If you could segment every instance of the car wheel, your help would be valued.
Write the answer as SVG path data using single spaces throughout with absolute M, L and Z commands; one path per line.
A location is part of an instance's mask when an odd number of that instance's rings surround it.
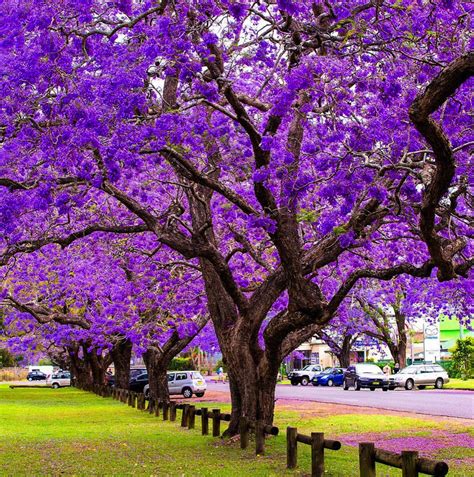
M 385 392 L 387 392 L 388 391 L 388 387 L 384 387 L 381 389 Z
M 192 390 L 189 388 L 184 388 L 182 392 L 184 398 L 191 398 L 192 396 Z
M 298 385 L 298 381 L 294 380 L 291 380 L 291 384 L 294 386 L 297 386 Z
M 307 377 L 303 377 L 301 380 L 301 385 L 303 386 L 307 386 L 309 383 L 309 378 Z
M 199 398 L 203 397 L 205 393 L 203 392 L 199 393 L 196 393 L 196 397 L 200 397 Z
M 435 388 L 438 389 L 442 389 L 444 382 L 442 378 L 438 378 L 435 383 Z
M 408 379 L 405 384 L 405 389 L 408 390 L 412 390 L 414 387 L 414 381 L 412 379 Z
M 330 387 L 334 386 L 334 384 L 333 380 L 329 379 L 327 383 L 328 386 Z
M 391 391 L 395 390 L 395 387 L 391 386 L 390 385 L 388 389 Z
M 312 385 L 316 387 L 317 386 L 320 384 L 316 381 L 312 381 Z
M 422 390 L 425 389 L 426 386 L 424 385 L 420 385 L 419 384 L 418 389 Z
M 356 391 L 360 391 L 361 387 L 360 382 L 357 380 L 356 379 L 355 385 L 355 389 Z
M 375 391 L 375 389 L 376 388 L 372 387 L 371 386 L 370 391 Z
M 343 390 L 347 390 L 346 391 L 349 389 L 349 385 L 348 385 L 346 380 L 344 380 L 343 383 Z
M 147 399 L 148 400 L 150 396 L 150 392 L 149 388 L 145 390 L 144 391 L 145 399 Z
M 59 384 L 57 383 L 53 383 L 52 386 L 53 389 L 57 389 L 59 388 Z
M 30 381 L 34 380 L 30 377 L 29 379 L 28 377 L 28 381 Z

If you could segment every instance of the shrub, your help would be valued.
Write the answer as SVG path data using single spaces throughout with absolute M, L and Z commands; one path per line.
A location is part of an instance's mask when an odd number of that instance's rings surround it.
M 458 339 L 453 349 L 451 350 L 452 354 L 452 359 L 453 367 L 459 374 L 461 379 L 465 380 L 470 378 L 474 376 L 474 337 L 468 337 L 464 339 Z
M 194 370 L 194 367 L 193 362 L 191 358 L 181 357 L 176 357 L 172 359 L 172 360 L 169 367 L 169 370 L 173 371 Z

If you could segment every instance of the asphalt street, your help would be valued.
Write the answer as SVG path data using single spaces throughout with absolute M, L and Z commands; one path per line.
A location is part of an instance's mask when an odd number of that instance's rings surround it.
M 424 414 L 474 419 L 474 392 L 458 390 L 437 390 L 431 389 L 407 391 L 403 389 L 385 392 L 380 389 L 374 391 L 366 390 L 355 391 L 351 389 L 345 392 L 341 387 L 326 387 L 277 385 L 276 394 L 276 399 L 312 401 L 378 408 L 399 411 L 404 411 Z M 208 383 L 208 390 L 217 391 L 228 391 L 228 385 L 223 383 Z

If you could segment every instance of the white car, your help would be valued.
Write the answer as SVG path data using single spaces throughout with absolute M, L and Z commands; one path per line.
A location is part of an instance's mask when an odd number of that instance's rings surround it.
M 65 371 L 60 371 L 47 377 L 46 383 L 50 386 L 55 389 L 62 387 L 66 387 L 71 385 L 71 376 L 69 372 Z
M 292 385 L 296 386 L 296 385 L 300 384 L 303 386 L 307 386 L 314 377 L 316 375 L 322 373 L 322 367 L 319 365 L 307 365 L 301 370 L 294 370 L 287 374 L 290 380 Z
M 408 390 L 412 390 L 416 385 L 419 389 L 423 389 L 427 386 L 433 386 L 437 389 L 441 389 L 443 385 L 449 382 L 449 376 L 442 366 L 435 364 L 426 364 L 422 365 L 412 365 L 403 369 L 398 373 L 389 377 L 390 387 L 404 387 Z
M 185 398 L 191 398 L 193 394 L 199 397 L 203 397 L 207 388 L 206 382 L 201 373 L 194 371 L 174 371 L 167 373 L 168 379 L 168 387 L 170 395 L 177 395 L 181 394 Z M 149 395 L 149 383 L 144 387 L 143 391 L 147 399 Z

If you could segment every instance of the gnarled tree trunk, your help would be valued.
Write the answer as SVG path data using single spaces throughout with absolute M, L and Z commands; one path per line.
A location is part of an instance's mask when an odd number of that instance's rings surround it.
M 170 399 L 169 394 L 167 372 L 172 356 L 171 358 L 163 354 L 158 348 L 150 347 L 143 356 L 148 373 L 149 383 L 149 395 L 151 398 L 161 400 L 168 403 Z
M 130 365 L 132 350 L 132 344 L 130 340 L 125 338 L 113 346 L 110 352 L 115 369 L 115 386 L 122 389 L 128 389 L 130 378 Z

